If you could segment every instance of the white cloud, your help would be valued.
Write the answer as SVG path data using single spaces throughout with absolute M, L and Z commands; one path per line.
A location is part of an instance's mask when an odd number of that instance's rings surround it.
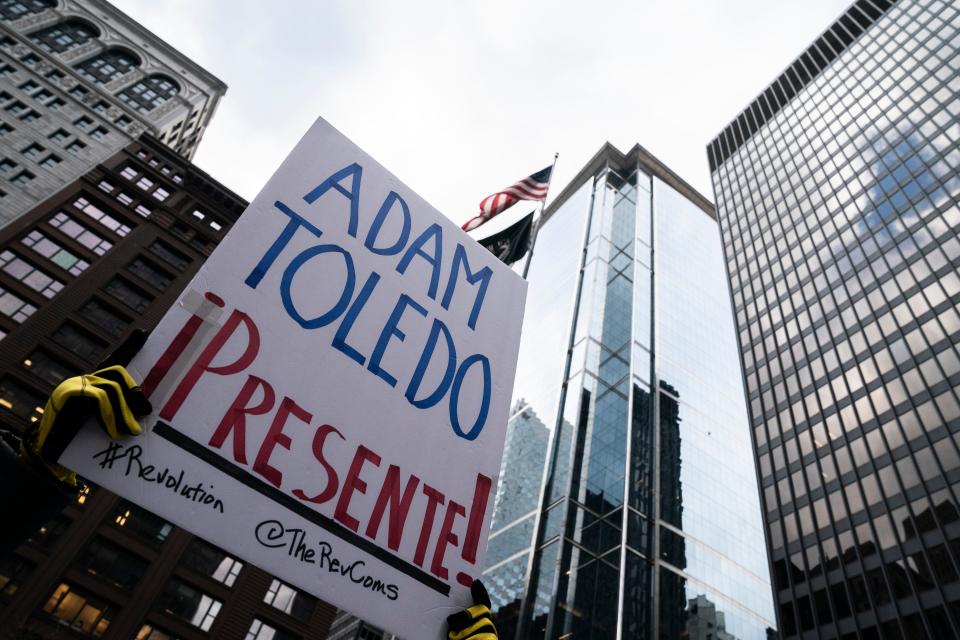
M 626 151 L 637 141 L 712 200 L 705 153 L 705 144 L 847 7 L 847 0 L 810 0 L 790 3 L 755 0 L 642 0 L 595 3 L 424 0 L 420 2 L 358 1 L 327 2 L 227 0 L 116 0 L 124 10 L 231 86 L 194 158 L 209 173 L 246 198 L 252 198 L 316 116 L 327 119 L 457 223 L 471 217 L 482 197 L 548 164 L 559 150 L 555 194 L 607 140 Z

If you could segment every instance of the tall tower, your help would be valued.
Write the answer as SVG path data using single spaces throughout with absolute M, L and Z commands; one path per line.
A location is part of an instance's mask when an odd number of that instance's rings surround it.
M 711 204 L 638 144 L 625 155 L 607 143 L 546 210 L 529 273 L 530 285 L 515 389 L 514 430 L 542 424 L 551 431 L 540 496 L 526 508 L 513 508 L 517 501 L 498 500 L 483 578 L 491 593 L 502 638 L 677 638 L 708 625 L 742 640 L 765 640 L 774 618 L 755 469 L 718 228 Z M 502 483 L 507 487 L 516 473 L 532 474 L 528 466 L 505 459 Z
M 960 637 L 960 455 L 958 451 L 960 367 L 960 272 L 960 148 L 960 6 L 939 0 L 858 0 L 721 132 L 708 148 L 739 339 L 762 488 L 782 637 L 917 638 Z
M 145 131 L 189 160 L 227 87 L 224 83 L 104 0 L 0 0 L 0 227 L 6 224 L 128 145 Z

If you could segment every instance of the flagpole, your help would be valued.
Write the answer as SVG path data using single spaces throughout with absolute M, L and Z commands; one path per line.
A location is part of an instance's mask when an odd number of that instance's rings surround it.
M 539 232 L 540 223 L 542 219 L 546 196 L 540 202 L 540 209 L 533 223 L 534 226 L 529 250 L 527 254 L 522 276 L 526 280 L 530 265 L 533 255 L 536 242 Z M 552 182 L 555 166 L 559 155 L 556 151 L 551 168 L 550 177 L 547 184 L 547 196 L 549 193 L 549 189 Z

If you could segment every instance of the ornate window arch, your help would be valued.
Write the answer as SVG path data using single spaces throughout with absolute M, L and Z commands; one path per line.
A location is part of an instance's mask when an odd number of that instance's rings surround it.
M 40 13 L 48 9 L 56 6 L 56 0 L 0 0 L 0 19 L 8 21 L 16 20 L 26 15 Z
M 171 78 L 162 74 L 153 74 L 122 90 L 117 96 L 126 104 L 137 111 L 145 114 L 151 111 L 179 93 L 181 87 Z
M 80 75 L 99 84 L 105 84 L 127 73 L 134 68 L 140 66 L 140 61 L 138 57 L 124 49 L 112 47 L 97 55 L 74 65 Z
M 91 24 L 82 20 L 72 18 L 33 33 L 28 36 L 44 50 L 51 53 L 62 53 L 81 45 L 100 35 L 99 30 Z

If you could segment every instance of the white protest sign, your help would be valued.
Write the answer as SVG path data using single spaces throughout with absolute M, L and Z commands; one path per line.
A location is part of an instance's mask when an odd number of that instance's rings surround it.
M 527 284 L 325 121 L 319 119 L 299 142 L 160 323 L 129 368 L 153 403 L 155 413 L 144 420 L 145 435 L 114 444 L 90 425 L 81 431 L 60 461 L 77 472 L 302 589 L 409 640 L 445 637 L 445 616 L 471 604 L 468 585 L 480 574 L 509 410 Z

